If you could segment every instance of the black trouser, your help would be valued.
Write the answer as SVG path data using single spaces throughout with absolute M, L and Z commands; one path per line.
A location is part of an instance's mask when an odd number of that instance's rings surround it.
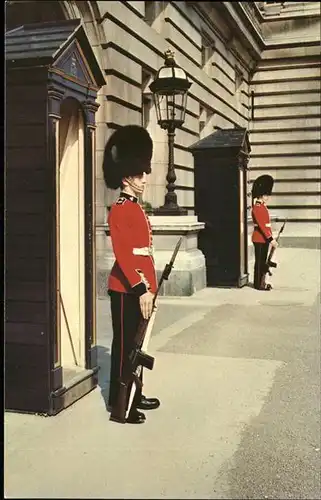
M 265 286 L 265 278 L 263 281 L 262 278 L 266 273 L 266 263 L 268 252 L 269 247 L 269 243 L 254 243 L 255 254 L 254 277 L 254 288 L 258 289 Z
M 113 332 L 113 338 L 111 352 L 110 387 L 109 394 L 109 400 L 108 404 L 112 407 L 117 401 L 119 390 L 119 381 L 129 359 L 129 355 L 134 345 L 134 338 L 137 332 L 139 323 L 142 318 L 139 301 L 139 297 L 132 294 L 109 291 L 111 302 L 111 309 Z M 132 407 L 135 408 L 140 401 L 141 397 L 141 390 L 137 390 L 135 396 Z M 129 397 L 132 384 L 129 385 L 128 392 L 128 400 Z M 142 380 L 142 371 L 141 373 L 141 382 Z

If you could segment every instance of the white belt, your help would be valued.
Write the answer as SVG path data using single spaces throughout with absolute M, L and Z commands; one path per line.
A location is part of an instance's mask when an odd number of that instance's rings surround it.
M 154 250 L 153 246 L 149 247 L 145 247 L 137 248 L 133 248 L 133 253 L 134 255 L 143 256 L 153 256 L 154 254 Z
M 268 223 L 264 225 L 267 227 L 271 227 L 271 223 Z M 254 227 L 260 227 L 256 224 L 254 224 Z

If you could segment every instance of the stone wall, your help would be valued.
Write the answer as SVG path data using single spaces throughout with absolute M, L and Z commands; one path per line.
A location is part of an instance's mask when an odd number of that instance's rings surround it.
M 98 261 L 107 250 L 105 234 L 102 225 L 106 219 L 106 210 L 119 194 L 105 189 L 101 169 L 103 148 L 108 137 L 117 127 L 130 123 L 142 124 L 149 130 L 154 142 L 153 169 L 144 198 L 155 207 L 162 205 L 164 201 L 167 166 L 167 133 L 158 127 L 151 94 L 148 87 L 156 72 L 163 63 L 163 53 L 169 48 L 174 50 L 177 63 L 185 69 L 192 84 L 189 94 L 185 123 L 182 128 L 176 131 L 175 142 L 175 162 L 178 203 L 187 209 L 190 215 L 194 215 L 194 185 L 193 158 L 188 148 L 200 138 L 204 137 L 216 129 L 239 126 L 248 127 L 249 119 L 249 80 L 254 61 L 253 57 L 242 43 L 241 33 L 237 37 L 227 21 L 224 12 L 207 2 L 201 3 L 183 2 L 101 1 L 97 3 L 99 15 L 98 24 L 104 32 L 104 41 L 101 45 L 103 61 L 107 82 L 102 99 L 104 105 L 99 112 L 97 135 L 97 240 Z
M 274 195 L 271 201 L 271 211 L 281 217 L 286 217 L 291 221 L 321 221 L 320 135 L 320 4 L 313 2 L 284 2 L 282 6 L 275 3 L 265 7 L 268 17 L 262 22 L 262 31 L 266 46 L 256 67 L 251 83 L 254 99 L 253 116 L 250 127 L 250 138 L 252 146 L 252 158 L 250 164 L 250 176 L 252 180 L 259 174 L 269 173 L 276 179 Z M 276 7 L 281 12 L 275 14 Z

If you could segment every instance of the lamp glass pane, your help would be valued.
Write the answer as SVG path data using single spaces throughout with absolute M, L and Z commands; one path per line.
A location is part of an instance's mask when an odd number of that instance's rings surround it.
M 174 67 L 174 74 L 176 78 L 187 79 L 187 77 L 185 71 L 183 69 L 176 67 Z
M 157 117 L 158 121 L 162 121 L 167 120 L 167 96 L 163 94 L 159 93 L 157 93 L 158 107 L 159 111 Z
M 172 78 L 173 76 L 173 74 L 172 67 L 167 67 L 165 66 L 159 70 L 158 78 Z

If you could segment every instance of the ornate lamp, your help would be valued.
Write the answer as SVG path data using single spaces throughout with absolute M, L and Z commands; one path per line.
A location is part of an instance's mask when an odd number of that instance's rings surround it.
M 186 215 L 187 211 L 179 207 L 177 203 L 177 196 L 175 192 L 175 184 L 176 178 L 174 166 L 174 146 L 175 128 L 179 127 L 184 124 L 187 100 L 187 92 L 191 85 L 184 70 L 177 65 L 174 58 L 174 53 L 170 50 L 165 51 L 165 63 L 158 71 L 154 80 L 149 87 L 153 95 L 155 104 L 158 123 L 162 128 L 168 130 L 168 172 L 166 177 L 167 183 L 167 191 L 164 205 L 154 211 L 154 215 Z

